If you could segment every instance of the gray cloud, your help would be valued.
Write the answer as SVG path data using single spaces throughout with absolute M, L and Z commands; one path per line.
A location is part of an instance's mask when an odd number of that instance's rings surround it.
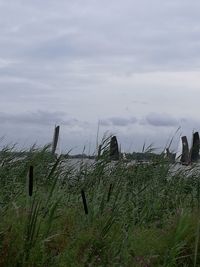
M 118 117 L 114 117 L 112 118 L 101 120 L 100 121 L 100 125 L 105 126 L 110 126 L 110 125 L 122 127 L 126 127 L 126 126 L 135 124 L 137 121 L 137 119 L 133 117 L 128 119 L 126 118 Z
M 29 137 L 31 141 L 38 135 L 41 140 L 46 141 L 47 137 L 46 131 L 42 132 L 43 126 L 50 129 L 56 123 L 62 123 L 67 137 L 63 142 L 80 145 L 80 141 L 86 140 L 95 132 L 99 118 L 108 118 L 101 121 L 102 126 L 117 129 L 123 140 L 131 141 L 133 134 L 137 143 L 143 142 L 145 132 L 154 140 L 159 140 L 161 144 L 164 139 L 159 139 L 160 131 L 166 135 L 175 127 L 182 125 L 189 132 L 195 127 L 200 128 L 196 111 L 200 96 L 200 32 L 199 1 L 177 0 L 162 1 L 158 0 L 117 0 L 87 1 L 76 0 L 72 1 L 36 0 L 0 0 L 1 31 L 0 40 L 0 120 L 3 133 L 11 133 L 21 126 Z M 130 131 L 130 138 L 126 138 L 126 131 Z M 17 137 L 17 135 L 9 135 L 11 139 Z M 143 124 L 138 120 L 143 117 Z M 158 135 L 157 127 L 160 127 Z M 20 130 L 18 134 L 22 138 Z
M 40 110 L 36 112 L 31 112 L 16 114 L 12 114 L 0 112 L 0 123 L 3 124 L 14 124 L 12 125 L 19 124 L 26 124 L 30 125 L 32 124 L 38 126 L 42 125 L 43 126 L 52 126 L 55 124 L 61 124 L 65 126 L 77 126 L 84 125 L 84 122 L 80 122 L 80 121 L 74 118 L 66 118 L 68 117 L 65 113 L 61 112 L 54 112 L 42 111 Z
M 151 113 L 147 115 L 145 119 L 147 123 L 147 124 L 158 127 L 168 127 L 172 126 L 172 127 L 176 126 L 180 125 L 179 124 L 178 120 L 167 114 Z
M 42 3 L 37 3 L 33 1 L 26 2 L 17 0 L 13 7 L 2 0 L 1 12 L 3 33 L 0 41 L 1 47 L 2 55 L 34 60 L 40 61 L 49 60 L 75 59 L 80 58 L 98 60 L 100 63 L 102 57 L 107 58 L 107 63 L 111 60 L 120 59 L 121 63 L 125 58 L 129 58 L 131 67 L 137 66 L 136 71 L 139 71 L 145 68 L 151 70 L 170 67 L 179 68 L 191 67 L 191 64 L 199 66 L 197 58 L 199 50 L 199 28 L 195 25 L 198 25 L 199 17 L 197 11 L 200 5 L 197 1 L 190 3 L 186 1 L 175 0 L 173 3 L 169 2 L 162 4 L 157 0 L 153 0 L 150 4 L 147 0 L 139 1 L 121 1 L 116 2 L 110 1 L 109 4 L 105 1 L 97 2 L 85 1 L 84 5 L 79 1 L 70 2 L 60 1 L 57 4 L 53 2 L 49 3 L 44 12 Z M 8 14 L 13 20 L 7 20 Z

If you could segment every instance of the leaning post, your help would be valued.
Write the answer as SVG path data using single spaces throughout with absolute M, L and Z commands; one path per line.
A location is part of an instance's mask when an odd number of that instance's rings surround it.
M 54 134 L 53 138 L 52 147 L 52 154 L 55 155 L 55 152 L 57 147 L 59 136 L 60 126 L 55 126 Z

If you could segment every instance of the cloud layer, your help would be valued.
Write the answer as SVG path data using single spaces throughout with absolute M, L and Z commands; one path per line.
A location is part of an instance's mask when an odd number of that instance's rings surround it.
M 200 92 L 200 32 L 199 1 L 175 0 L 162 1 L 158 0 L 93 1 L 89 0 L 60 1 L 48 0 L 41 1 L 35 0 L 0 0 L 1 31 L 0 40 L 0 119 L 2 134 L 6 135 L 8 141 L 18 141 L 23 144 L 25 139 L 27 145 L 37 139 L 41 144 L 51 139 L 51 132 L 55 124 L 61 124 L 63 128 L 63 146 L 75 146 L 81 149 L 85 142 L 95 142 L 97 127 L 99 120 L 103 131 L 109 130 L 117 133 L 125 147 L 134 138 L 134 148 L 139 150 L 145 138 L 150 138 L 161 146 L 165 142 L 161 135 L 167 137 L 180 125 L 184 133 L 190 133 L 194 128 L 198 130 L 200 125 L 198 111 Z
M 166 114 L 160 114 L 152 113 L 146 116 L 146 120 L 147 124 L 157 127 L 164 126 L 168 127 L 167 126 L 171 127 L 169 126 L 178 126 L 179 121 L 171 116 L 170 116 Z

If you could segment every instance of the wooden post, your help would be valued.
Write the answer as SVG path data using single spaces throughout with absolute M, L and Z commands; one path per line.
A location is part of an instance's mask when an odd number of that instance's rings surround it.
M 52 145 L 52 154 L 55 155 L 56 147 L 57 149 L 58 140 L 59 136 L 60 126 L 55 126 L 54 135 Z
M 31 166 L 29 167 L 28 182 L 28 193 L 30 197 L 32 196 L 33 192 L 33 166 Z
M 118 144 L 116 136 L 114 136 L 111 138 L 110 145 L 110 159 L 113 160 L 119 160 L 119 151 Z
M 182 139 L 182 152 L 181 159 L 181 163 L 185 165 L 188 165 L 190 161 L 189 148 L 187 138 L 188 137 L 184 136 L 180 139 Z
M 193 133 L 192 147 L 191 150 L 191 162 L 195 162 L 198 161 L 199 157 L 199 153 L 200 143 L 199 133 L 197 132 Z

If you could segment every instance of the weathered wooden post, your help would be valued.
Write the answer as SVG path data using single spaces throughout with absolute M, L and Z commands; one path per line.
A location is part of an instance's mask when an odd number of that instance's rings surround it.
M 182 152 L 181 159 L 181 163 L 185 165 L 188 165 L 190 161 L 190 156 L 188 143 L 187 138 L 186 136 L 182 136 L 181 141 L 182 139 Z
M 200 143 L 199 133 L 198 132 L 194 132 L 196 133 L 193 133 L 192 145 L 191 150 L 191 162 L 195 162 L 198 161 L 199 157 L 199 153 Z
M 53 138 L 52 147 L 52 154 L 55 155 L 55 152 L 57 147 L 59 136 L 60 126 L 55 126 L 54 134 Z
M 33 166 L 31 166 L 29 167 L 28 180 L 28 195 L 31 197 L 33 193 Z
M 119 151 L 118 144 L 116 136 L 112 136 L 111 138 L 110 145 L 110 159 L 113 160 L 119 160 Z

